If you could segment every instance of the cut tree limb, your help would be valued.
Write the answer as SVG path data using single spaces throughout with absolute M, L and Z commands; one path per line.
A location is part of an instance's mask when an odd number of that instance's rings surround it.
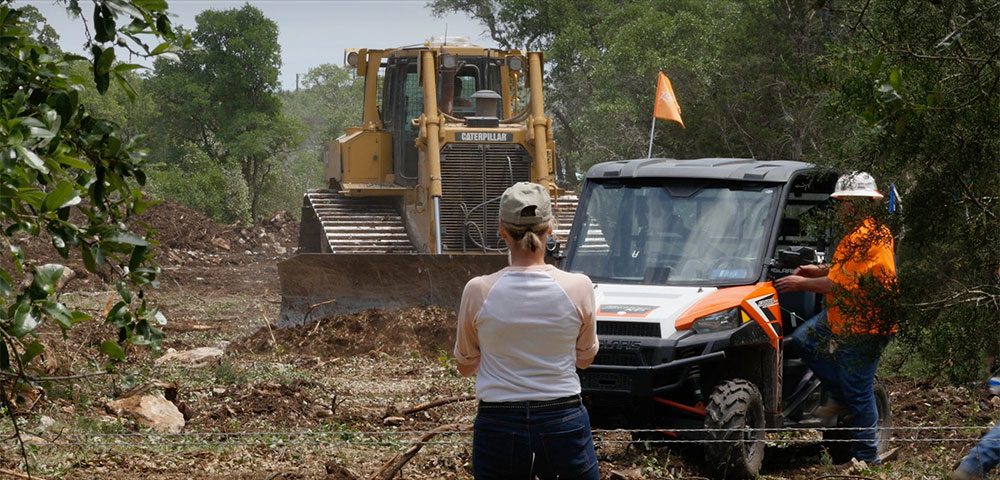
M 0 475 L 7 475 L 11 476 L 15 478 L 23 479 L 38 480 L 45 480 L 44 478 L 36 475 L 32 475 L 30 476 L 16 471 L 0 468 Z
M 370 476 L 368 480 L 390 480 L 400 471 L 403 466 L 419 452 L 423 445 L 439 433 L 454 431 L 468 431 L 472 429 L 472 424 L 448 424 L 436 428 L 424 434 L 405 451 L 394 456 L 390 461 L 385 464 L 377 471 Z

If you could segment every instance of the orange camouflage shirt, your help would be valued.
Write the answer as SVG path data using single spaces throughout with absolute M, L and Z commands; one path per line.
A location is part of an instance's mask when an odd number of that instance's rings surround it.
M 896 281 L 896 273 L 894 255 L 894 241 L 891 233 L 887 227 L 877 225 L 873 219 L 866 219 L 861 225 L 842 239 L 835 252 L 828 276 L 836 285 L 833 291 L 827 295 L 828 314 L 828 323 L 832 332 L 837 335 L 860 334 L 886 335 L 896 333 L 897 327 L 896 323 L 890 320 L 881 318 L 877 305 L 866 305 L 871 295 L 859 288 L 859 282 L 863 276 L 871 275 L 880 282 L 888 286 Z M 841 305 L 850 313 L 842 312 Z

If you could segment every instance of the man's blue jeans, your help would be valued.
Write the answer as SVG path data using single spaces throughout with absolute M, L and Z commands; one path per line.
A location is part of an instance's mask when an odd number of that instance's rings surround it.
M 875 396 L 873 391 L 875 375 L 881 353 L 888 342 L 888 337 L 875 335 L 861 335 L 846 337 L 837 337 L 830 330 L 827 323 L 827 313 L 823 311 L 797 328 L 791 335 L 802 355 L 803 360 L 823 383 L 824 387 L 837 403 L 848 406 L 852 413 L 851 427 L 860 429 L 853 432 L 854 441 L 850 444 L 854 458 L 871 463 L 879 463 L 877 448 L 877 433 L 878 414 Z
M 987 474 L 1000 463 L 1000 423 L 988 433 L 978 443 L 961 462 L 959 468 L 971 474 L 986 477 Z
M 561 479 L 599 480 L 598 464 L 592 439 L 589 417 L 585 407 L 579 407 L 551 412 L 538 413 L 522 410 L 515 412 L 478 412 L 474 426 L 473 453 L 473 471 L 476 479 L 535 479 Z

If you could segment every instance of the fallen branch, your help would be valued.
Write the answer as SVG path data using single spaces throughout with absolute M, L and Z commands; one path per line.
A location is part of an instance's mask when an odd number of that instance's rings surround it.
M 176 383 L 157 380 L 152 381 L 142 385 L 134 387 L 118 395 L 117 398 L 126 398 L 143 394 L 154 388 L 164 389 L 165 391 L 170 390 L 175 391 L 174 396 L 176 396 L 176 391 L 178 387 Z
M 36 476 L 30 476 L 19 472 L 6 469 L 0 468 L 0 474 L 12 476 L 16 478 L 22 479 L 35 480 L 45 480 L 44 478 Z
M 63 376 L 56 376 L 40 377 L 28 375 L 24 375 L 23 378 L 32 382 L 50 382 L 74 380 L 96 376 L 100 376 L 108 374 L 112 372 L 102 371 L 100 372 L 95 372 Z M 13 379 L 19 377 L 18 375 L 6 373 L 7 372 L 0 372 L 0 377 Z
M 309 316 L 315 308 L 326 305 L 331 304 L 336 302 L 336 299 L 331 299 L 326 301 L 320 302 L 309 306 L 304 316 L 303 324 L 307 323 Z M 308 336 L 311 336 L 317 332 L 322 321 L 321 317 L 317 322 L 316 326 L 311 331 Z
M 423 445 L 439 433 L 453 431 L 467 431 L 472 429 L 472 425 L 468 424 L 448 424 L 436 428 L 424 434 L 405 451 L 395 456 L 378 470 L 369 477 L 369 480 L 390 480 L 400 471 L 403 466 L 419 452 Z
M 400 412 L 401 415 L 408 415 L 425 410 L 439 406 L 457 402 L 473 400 L 477 397 L 473 395 L 464 395 L 460 396 L 456 396 L 439 399 L 428 402 L 411 407 Z

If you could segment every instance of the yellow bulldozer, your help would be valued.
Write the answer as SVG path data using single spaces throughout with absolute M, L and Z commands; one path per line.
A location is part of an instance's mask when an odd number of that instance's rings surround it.
M 508 262 L 498 231 L 498 200 L 505 188 L 519 181 L 532 181 L 546 186 L 555 201 L 558 223 L 568 230 L 576 207 L 576 197 L 556 187 L 556 159 L 551 119 L 545 115 L 543 100 L 543 53 L 478 47 L 460 37 L 433 38 L 424 44 L 388 49 L 348 49 L 344 62 L 365 80 L 362 124 L 348 129 L 341 137 L 325 143 L 323 158 L 327 187 L 304 194 L 298 253 L 278 266 L 283 295 L 279 326 L 299 325 L 335 313 L 356 312 L 371 307 L 394 308 L 422 304 L 456 306 L 466 280 L 501 268 Z

